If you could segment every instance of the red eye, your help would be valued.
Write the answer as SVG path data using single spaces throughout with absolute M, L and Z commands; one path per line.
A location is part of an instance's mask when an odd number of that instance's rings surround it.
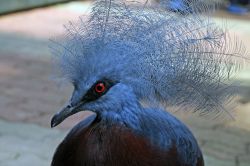
M 95 90 L 97 93 L 103 93 L 106 89 L 105 84 L 103 83 L 98 83 L 97 85 L 96 83 Z

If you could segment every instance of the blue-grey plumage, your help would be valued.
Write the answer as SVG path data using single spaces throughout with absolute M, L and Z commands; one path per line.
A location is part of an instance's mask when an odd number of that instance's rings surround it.
M 70 102 L 64 109 L 54 116 L 51 122 L 52 127 L 56 126 L 69 116 L 83 110 L 91 110 L 97 115 L 77 125 L 59 146 L 53 159 L 52 166 L 73 165 L 122 165 L 191 166 L 203 166 L 202 154 L 195 139 L 186 126 L 172 115 L 166 112 L 167 106 L 173 105 L 181 108 L 185 107 L 195 112 L 200 111 L 201 114 L 212 112 L 230 114 L 224 106 L 228 104 L 233 94 L 234 89 L 229 82 L 230 76 L 244 57 L 242 48 L 238 44 L 232 45 L 227 33 L 215 25 L 208 17 L 199 15 L 201 10 L 207 8 L 199 5 L 201 0 L 197 0 L 188 5 L 192 7 L 192 12 L 171 13 L 157 6 L 148 8 L 145 3 L 142 8 L 127 3 L 121 0 L 99 0 L 94 3 L 89 21 L 69 25 L 65 43 L 59 43 L 58 62 L 62 76 L 74 84 L 74 90 Z M 144 156 L 136 153 L 136 152 L 144 154 Z M 106 150 L 100 149 L 105 146 Z
M 83 165 L 92 166 L 97 166 L 101 165 L 108 166 L 149 166 L 153 165 L 160 166 L 203 166 L 203 160 L 201 152 L 195 139 L 187 127 L 173 116 L 166 112 L 157 108 L 146 108 L 141 105 L 132 88 L 129 86 L 120 82 L 104 78 L 92 84 L 88 90 L 83 93 L 80 87 L 76 88 L 70 101 L 71 104 L 67 106 L 52 119 L 52 126 L 54 126 L 70 115 L 82 110 L 92 110 L 96 115 L 92 116 L 75 127 L 72 130 L 62 143 L 59 146 L 55 154 L 52 162 L 52 166 L 78 166 Z M 134 154 L 128 156 L 127 153 Z M 104 157 L 94 157 L 95 155 Z M 142 156 L 137 153 L 145 154 Z M 123 147 L 124 144 L 128 146 Z M 137 149 L 136 154 L 134 150 Z M 83 96 L 78 94 L 84 94 Z

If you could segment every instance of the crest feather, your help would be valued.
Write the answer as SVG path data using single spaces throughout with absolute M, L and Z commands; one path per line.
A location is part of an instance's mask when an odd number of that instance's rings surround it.
M 58 62 L 64 77 L 75 83 L 82 81 L 85 79 L 108 77 L 111 79 L 117 80 L 132 87 L 137 97 L 149 105 L 159 103 L 163 103 L 180 107 L 191 107 L 194 112 L 199 111 L 202 115 L 210 112 L 221 113 L 227 113 L 231 116 L 228 112 L 225 106 L 230 102 L 235 93 L 236 88 L 230 83 L 230 79 L 233 73 L 238 70 L 240 65 L 248 57 L 244 56 L 245 51 L 239 42 L 231 39 L 227 31 L 220 28 L 212 21 L 207 16 L 201 15 L 201 11 L 210 11 L 211 6 L 201 5 L 201 0 L 189 4 L 187 10 L 177 11 L 171 12 L 158 6 L 150 6 L 145 3 L 139 7 L 131 2 L 130 3 L 120 0 L 97 0 L 94 4 L 91 14 L 87 21 L 80 20 L 77 24 L 71 23 L 66 27 L 67 33 L 65 42 L 57 45 Z

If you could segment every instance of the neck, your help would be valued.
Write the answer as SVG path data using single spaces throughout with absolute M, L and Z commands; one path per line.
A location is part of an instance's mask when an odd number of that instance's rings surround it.
M 120 125 L 136 130 L 136 131 L 141 130 L 140 120 L 139 119 L 139 114 L 144 111 L 142 110 L 144 109 L 141 105 L 141 104 L 137 102 L 132 102 L 134 103 L 124 103 L 119 105 L 121 106 L 117 107 L 116 106 L 116 110 L 110 111 L 113 109 L 104 109 L 100 111 L 98 111 L 97 115 L 101 122 L 107 125 L 113 125 L 117 124 Z

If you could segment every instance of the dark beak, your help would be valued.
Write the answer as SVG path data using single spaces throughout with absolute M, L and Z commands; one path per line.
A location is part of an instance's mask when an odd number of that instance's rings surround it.
M 84 103 L 82 103 L 76 106 L 67 105 L 67 106 L 63 108 L 60 112 L 56 113 L 51 120 L 51 128 L 55 127 L 56 126 L 66 119 L 68 117 L 80 111 L 79 107 Z

